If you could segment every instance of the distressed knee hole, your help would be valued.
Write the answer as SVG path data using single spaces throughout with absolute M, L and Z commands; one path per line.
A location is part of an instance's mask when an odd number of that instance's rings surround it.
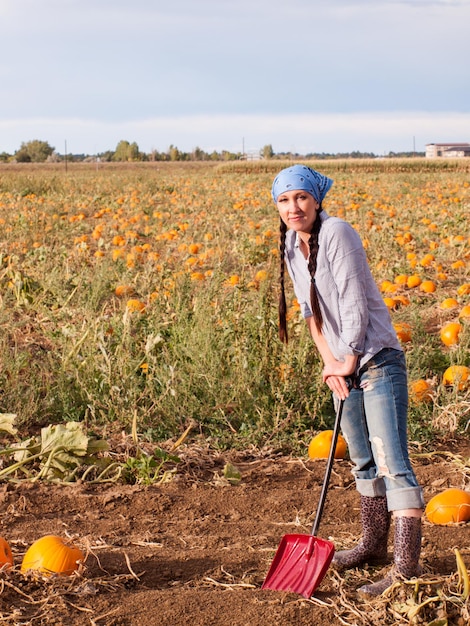
M 393 478 L 392 474 L 391 474 L 386 462 L 386 457 L 383 443 L 382 439 L 378 437 L 373 437 L 372 442 L 376 449 L 377 453 L 377 463 L 378 475 L 384 477 Z

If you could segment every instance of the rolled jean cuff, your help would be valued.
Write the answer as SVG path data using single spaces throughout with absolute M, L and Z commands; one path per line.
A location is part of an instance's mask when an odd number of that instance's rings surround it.
M 383 479 L 379 477 L 379 478 L 364 479 L 356 478 L 356 488 L 359 494 L 363 496 L 371 497 L 386 496 L 386 488 L 385 483 Z
M 389 490 L 387 492 L 387 502 L 389 511 L 394 511 L 406 509 L 424 509 L 425 506 L 424 501 L 422 487 L 409 487 L 409 488 Z

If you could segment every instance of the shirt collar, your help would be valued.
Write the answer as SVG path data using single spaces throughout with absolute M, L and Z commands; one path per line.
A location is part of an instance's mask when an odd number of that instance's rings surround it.
M 297 233 L 296 231 L 294 247 L 299 248 L 301 240 L 298 231 Z M 322 210 L 320 214 L 320 218 L 323 223 L 329 216 L 326 212 L 325 210 Z

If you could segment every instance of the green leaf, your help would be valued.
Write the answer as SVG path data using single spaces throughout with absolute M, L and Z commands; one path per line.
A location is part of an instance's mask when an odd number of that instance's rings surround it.
M 88 441 L 87 451 L 87 455 L 91 456 L 108 450 L 109 449 L 109 445 L 107 441 L 102 439 L 98 439 L 90 438 Z
M 77 422 L 69 422 L 64 425 L 60 424 L 54 425 L 50 425 L 41 429 L 41 450 L 46 454 L 55 449 L 60 448 L 73 455 L 82 456 L 86 456 L 88 445 L 88 438 L 84 431 L 83 426 Z
M 163 460 L 164 461 L 169 461 L 177 463 L 178 463 L 182 460 L 177 456 L 172 454 L 160 448 L 155 448 L 154 452 L 154 456 Z
M 12 448 L 19 448 L 14 454 L 14 460 L 20 463 L 26 461 L 30 457 L 39 453 L 41 449 L 39 441 L 37 437 L 32 437 L 17 443 L 12 444 Z
M 78 466 L 82 461 L 82 457 L 86 457 L 88 446 L 88 438 L 84 431 L 83 426 L 77 422 L 68 422 L 67 424 L 50 425 L 41 429 L 41 451 L 43 454 L 43 465 L 49 469 L 46 474 L 49 478 L 51 473 L 55 473 L 54 470 L 58 470 L 60 474 L 64 475 L 69 467 Z
M 241 480 L 242 475 L 238 468 L 232 464 L 227 462 L 224 467 L 223 472 L 223 476 L 230 484 L 237 485 Z

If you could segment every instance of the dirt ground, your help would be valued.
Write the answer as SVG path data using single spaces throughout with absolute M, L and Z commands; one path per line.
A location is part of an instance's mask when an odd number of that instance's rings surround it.
M 420 613 L 424 624 L 448 616 L 447 624 L 469 624 L 468 601 L 462 600 L 454 551 L 458 547 L 466 565 L 470 567 L 470 525 L 436 526 L 423 522 L 423 576 L 419 585 L 401 585 L 385 598 L 366 603 L 357 596 L 355 589 L 366 581 L 381 576 L 380 568 L 357 569 L 338 575 L 331 567 L 310 601 L 295 594 L 260 589 L 281 537 L 287 533 L 309 533 L 324 474 L 325 462 L 285 457 L 272 451 L 219 454 L 193 446 L 181 451 L 177 475 L 168 483 L 146 487 L 109 484 L 60 486 L 42 483 L 5 483 L 0 486 L 0 532 L 11 544 L 15 557 L 15 569 L 0 574 L 0 622 L 7 624 L 89 625 L 232 626 L 367 624 L 409 624 L 405 609 L 424 603 Z M 70 535 L 87 554 L 85 565 L 78 576 L 33 581 L 18 572 L 22 556 L 31 542 L 45 534 Z M 333 541 L 337 547 L 350 546 L 360 537 L 358 501 L 348 460 L 336 461 L 318 536 Z M 431 456 L 412 458 L 415 468 L 427 498 L 448 487 L 468 487 L 470 446 L 467 439 L 448 441 Z M 239 484 L 230 484 L 221 476 L 226 462 L 234 463 L 243 475 Z

